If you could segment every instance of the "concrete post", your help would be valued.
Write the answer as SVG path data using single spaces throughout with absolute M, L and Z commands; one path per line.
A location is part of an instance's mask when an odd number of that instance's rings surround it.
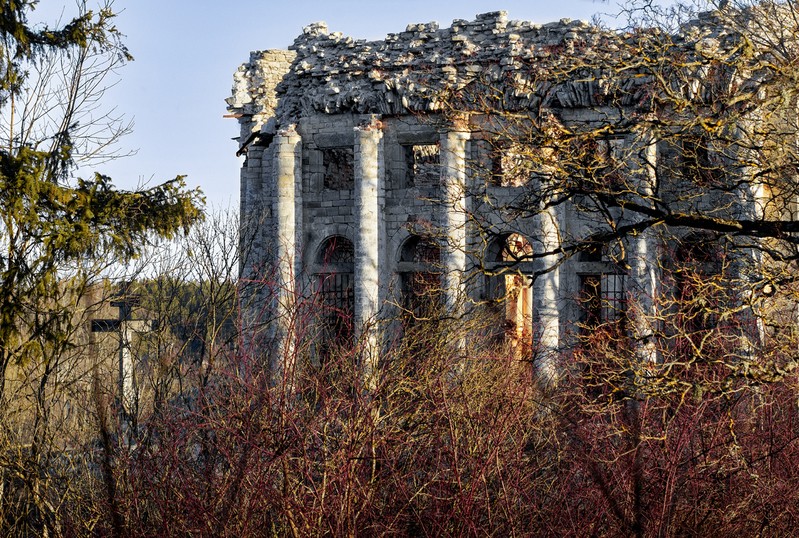
M 354 327 L 362 346 L 362 366 L 365 383 L 368 388 L 374 388 L 377 381 L 376 377 L 379 358 L 379 337 L 375 323 L 380 307 L 379 256 L 383 226 L 384 188 L 384 177 L 383 168 L 380 163 L 383 152 L 382 125 L 376 117 L 355 128 L 355 146 L 354 150 L 355 198 L 357 222 L 357 232 L 355 246 L 354 275 L 355 279 L 354 316 Z
M 447 313 L 457 316 L 463 313 L 463 302 L 465 294 L 464 277 L 467 266 L 467 236 L 466 232 L 467 218 L 466 158 L 466 145 L 471 133 L 464 131 L 449 131 L 441 135 L 440 144 L 440 159 L 442 179 L 442 206 L 444 212 L 442 222 L 443 231 L 446 235 L 442 252 L 442 261 L 444 272 L 442 284 L 445 296 L 445 305 Z
M 119 336 L 120 340 L 119 349 L 119 370 L 118 379 L 119 391 L 121 402 L 121 409 L 126 417 L 131 417 L 137 412 L 137 393 L 135 379 L 135 371 L 131 351 L 131 346 L 133 337 L 131 324 L 129 307 L 120 307 L 120 319 Z M 127 310 L 124 314 L 123 315 L 123 310 Z
M 295 348 L 296 282 L 299 264 L 297 233 L 298 225 L 297 205 L 301 203 L 301 140 L 293 125 L 278 132 L 274 140 L 274 177 L 276 196 L 274 202 L 274 215 L 277 226 L 275 243 L 276 291 L 275 295 L 276 307 L 276 319 L 275 348 L 271 360 L 271 365 L 274 381 L 290 383 L 295 374 L 296 366 Z

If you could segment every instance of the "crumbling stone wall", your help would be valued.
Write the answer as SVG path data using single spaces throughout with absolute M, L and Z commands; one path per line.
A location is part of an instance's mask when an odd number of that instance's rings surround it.
M 276 88 L 290 70 L 296 54 L 288 50 L 251 51 L 249 62 L 242 64 L 234 74 L 234 81 L 232 91 L 232 96 L 226 99 L 229 110 L 240 119 L 242 144 L 249 139 L 253 132 L 257 132 L 264 127 L 274 132 L 274 121 L 268 122 L 274 118 L 278 103 Z
M 323 22 L 307 26 L 288 51 L 255 52 L 235 74 L 233 93 L 227 104 L 241 124 L 240 150 L 248 155 L 242 170 L 242 214 L 248 223 L 257 222 L 253 259 L 243 273 L 291 272 L 298 289 L 313 290 L 313 275 L 325 272 L 318 264 L 317 250 L 331 237 L 341 237 L 355 245 L 355 321 L 366 322 L 376 314 L 387 315 L 391 305 L 401 304 L 402 275 L 421 269 L 401 259 L 402 248 L 416 237 L 445 232 L 438 265 L 448 309 L 457 309 L 466 294 L 485 294 L 481 289 L 466 290 L 464 276 L 477 262 L 466 254 L 477 247 L 466 231 L 467 213 L 476 209 L 466 193 L 476 180 L 468 175 L 467 162 L 485 157 L 486 143 L 463 127 L 442 125 L 438 114 L 453 92 L 479 80 L 499 82 L 510 77 L 537 77 L 529 65 L 545 66 L 575 53 L 592 54 L 594 49 L 606 51 L 616 36 L 583 22 L 566 20 L 544 25 L 508 20 L 504 11 L 478 15 L 474 21 L 455 20 L 448 29 L 434 23 L 409 25 L 404 33 L 390 34 L 383 40 L 370 42 L 328 32 Z M 516 86 L 506 102 L 522 108 L 540 105 L 544 98 L 550 105 L 579 108 L 595 104 L 603 92 L 615 91 L 612 85 L 597 80 L 564 80 L 554 85 L 544 79 Z M 533 248 L 551 248 L 552 233 L 538 228 L 558 224 L 532 221 L 515 223 L 514 229 L 537 243 Z M 558 304 L 539 309 L 539 323 L 547 332 L 542 336 L 555 346 L 560 325 Z M 557 269 L 540 280 L 536 296 L 560 303 Z M 491 186 L 493 199 L 501 204 L 519 195 L 518 188 Z M 284 154 L 289 146 L 286 129 L 295 129 L 301 140 L 296 154 Z M 284 180 L 296 172 L 296 183 L 290 194 Z M 272 305 L 277 312 L 286 302 L 287 295 Z M 565 227 L 565 214 L 551 215 Z M 289 279 L 285 274 L 276 280 L 285 286 Z
M 526 109 L 542 106 L 573 108 L 597 106 L 610 96 L 622 96 L 621 104 L 632 104 L 641 98 L 645 81 L 632 75 L 619 79 L 613 71 L 628 59 L 619 52 L 630 46 L 645 48 L 650 45 L 644 33 L 624 34 L 603 30 L 586 22 L 566 19 L 542 25 L 526 21 L 508 20 L 504 11 L 479 14 L 474 21 L 454 20 L 449 28 L 440 28 L 437 23 L 409 24 L 404 32 L 390 34 L 380 41 L 357 40 L 337 32 L 329 33 L 325 22 L 308 25 L 287 51 L 273 50 L 251 53 L 250 61 L 239 68 L 234 77 L 233 97 L 227 99 L 230 110 L 251 119 L 242 135 L 245 139 L 254 128 L 263 126 L 273 114 L 277 126 L 314 113 L 331 114 L 349 113 L 394 115 L 414 112 L 433 113 L 443 109 L 442 96 L 450 97 L 459 89 L 479 79 L 498 83 L 512 78 L 515 84 L 506 86 L 513 94 L 503 96 L 505 105 Z M 692 52 L 718 50 L 720 55 L 735 48 L 738 35 L 715 23 L 711 14 L 705 14 L 674 36 L 674 43 L 687 53 L 685 64 L 689 65 Z M 552 80 L 554 71 L 573 75 L 567 80 Z
M 565 204 L 532 218 L 508 223 L 490 209 L 509 205 L 531 185 L 506 176 L 493 183 L 470 173 L 470 163 L 485 163 L 496 149 L 478 129 L 452 121 L 449 106 L 464 112 L 482 112 L 479 102 L 470 101 L 461 90 L 487 84 L 504 91 L 498 98 L 507 110 L 557 109 L 571 122 L 602 122 L 608 104 L 630 108 L 647 98 L 646 79 L 624 64 L 624 46 L 649 47 L 646 33 L 624 34 L 606 31 L 584 22 L 566 20 L 543 25 L 509 20 L 503 11 L 478 15 L 474 21 L 456 20 L 446 29 L 436 23 L 414 24 L 379 41 L 356 40 L 329 30 L 323 22 L 308 26 L 287 51 L 254 52 L 234 76 L 233 96 L 226 101 L 241 125 L 240 152 L 248 155 L 241 174 L 243 216 L 258 225 L 253 260 L 242 272 L 286 272 L 277 281 L 296 283 L 296 293 L 313 293 L 315 275 L 324 273 L 316 253 L 331 237 L 340 237 L 354 245 L 355 310 L 352 317 L 360 323 L 377 316 L 390 316 L 391 305 L 401 304 L 402 275 L 415 270 L 402 260 L 403 247 L 416 236 L 442 233 L 439 266 L 447 307 L 453 310 L 468 296 L 478 300 L 488 291 L 465 283 L 463 276 L 482 262 L 468 254 L 486 247 L 467 232 L 466 215 L 477 215 L 486 225 L 527 237 L 534 252 L 555 252 L 563 237 L 589 237 L 596 222 Z M 538 344 L 556 350 L 569 324 L 578 314 L 574 299 L 580 285 L 579 271 L 598 262 L 563 261 L 553 254 L 519 266 L 527 274 L 539 273 L 533 293 Z M 684 48 L 686 59 L 698 49 L 729 50 L 735 37 L 701 20 L 673 39 Z M 655 275 L 641 268 L 653 260 L 638 260 L 631 277 L 641 289 L 656 289 Z M 653 238 L 643 233 L 626 247 L 650 258 L 659 254 Z M 635 150 L 656 160 L 657 146 Z M 513 161 L 511 147 L 499 167 L 510 168 Z M 736 80 L 738 86 L 757 82 Z M 293 190 L 285 181 L 294 176 Z
M 497 81 L 509 76 L 523 76 L 521 65 L 540 64 L 543 69 L 555 59 L 559 62 L 578 51 L 583 57 L 595 48 L 605 54 L 613 49 L 615 34 L 604 32 L 585 22 L 568 20 L 542 25 L 524 21 L 509 21 L 504 11 L 478 15 L 475 21 L 455 20 L 449 28 L 439 28 L 438 23 L 410 24 L 404 32 L 389 35 L 381 41 L 356 40 L 337 32 L 329 33 L 324 23 L 309 24 L 282 58 L 279 50 L 253 54 L 250 61 L 238 70 L 234 85 L 234 99 L 228 100 L 231 110 L 250 115 L 243 107 L 264 97 L 264 109 L 269 109 L 269 78 L 263 75 L 280 72 L 285 58 L 295 54 L 291 70 L 277 87 L 279 105 L 275 114 L 278 125 L 309 113 L 404 114 L 411 111 L 430 112 L 440 111 L 442 91 L 460 87 L 473 81 L 479 75 Z M 574 80 L 552 92 L 552 99 L 561 100 L 564 106 L 589 105 L 601 89 Z M 519 106 L 529 106 L 535 95 L 519 97 Z

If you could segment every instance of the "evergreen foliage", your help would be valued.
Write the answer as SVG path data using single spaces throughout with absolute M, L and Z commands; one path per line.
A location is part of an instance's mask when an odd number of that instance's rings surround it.
M 115 61 L 132 60 L 114 23 L 114 12 L 107 6 L 96 12 L 85 9 L 75 18 L 59 28 L 29 25 L 28 18 L 37 1 L 0 0 L 0 118 L 7 127 L 7 139 L 0 148 L 0 370 L 0 388 L 2 392 L 5 370 L 10 363 L 28 360 L 47 360 L 33 341 L 42 340 L 52 343 L 65 340 L 70 314 L 64 308 L 64 286 L 74 285 L 86 276 L 88 267 L 132 260 L 151 237 L 172 237 L 202 218 L 200 191 L 187 189 L 182 176 L 145 190 L 126 191 L 115 188 L 110 178 L 98 173 L 89 179 L 74 178 L 76 137 L 84 136 L 76 111 L 84 102 L 72 91 L 74 102 L 58 104 L 66 107 L 60 131 L 36 141 L 14 132 L 19 97 L 29 91 L 29 68 L 53 55 L 72 58 L 89 54 L 110 57 Z M 71 82 L 79 85 L 81 73 L 77 70 Z

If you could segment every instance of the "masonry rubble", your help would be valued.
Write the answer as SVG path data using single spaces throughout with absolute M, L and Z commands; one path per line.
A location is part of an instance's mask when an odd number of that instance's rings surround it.
M 230 111 L 252 117 L 251 123 L 242 123 L 243 129 L 273 131 L 278 126 L 306 113 L 398 114 L 439 111 L 443 105 L 439 98 L 443 91 L 451 92 L 475 80 L 478 74 L 496 82 L 508 77 L 529 78 L 528 92 L 512 96 L 516 107 L 523 109 L 537 105 L 542 96 L 550 100 L 545 106 L 584 107 L 600 104 L 597 100 L 617 89 L 613 84 L 623 84 L 630 104 L 641 98 L 629 87 L 645 82 L 634 77 L 614 81 L 600 66 L 604 64 L 620 65 L 626 58 L 613 56 L 623 49 L 621 42 L 647 46 L 646 36 L 604 30 L 584 21 L 566 19 L 546 24 L 507 19 L 506 11 L 479 14 L 474 21 L 455 20 L 449 28 L 440 28 L 437 22 L 409 24 L 404 32 L 390 34 L 382 41 L 357 40 L 337 32 L 329 33 L 324 21 L 308 25 L 288 50 L 270 50 L 251 53 L 249 62 L 241 66 L 234 76 L 233 96 L 227 100 Z M 694 48 L 717 48 L 721 55 L 734 48 L 729 41 L 736 38 L 722 26 L 712 24 L 711 15 L 707 14 L 688 25 L 673 39 L 689 53 Z M 573 80 L 563 81 L 547 91 L 546 86 L 552 84 L 547 75 L 557 66 L 561 72 L 573 72 Z M 276 124 L 266 124 L 273 116 Z
M 547 24 L 510 20 L 504 11 L 479 14 L 474 21 L 456 20 L 446 29 L 434 22 L 413 24 L 378 41 L 357 40 L 329 30 L 322 21 L 305 27 L 288 50 L 255 51 L 236 73 L 228 108 L 241 122 L 240 153 L 247 153 L 241 176 L 242 219 L 259 224 L 254 243 L 255 260 L 242 271 L 252 277 L 256 267 L 276 267 L 283 289 L 275 306 L 252 308 L 262 320 L 289 316 L 290 298 L 310 288 L 296 283 L 316 281 L 323 293 L 332 292 L 361 326 L 386 313 L 385 304 L 400 304 L 405 273 L 427 269 L 404 254 L 425 226 L 444 228 L 450 244 L 441 244 L 441 275 L 447 308 L 454 314 L 464 295 L 487 294 L 486 290 L 465 290 L 463 276 L 472 263 L 465 254 L 476 240 L 467 233 L 467 213 L 477 208 L 466 195 L 469 180 L 466 162 L 480 150 L 482 141 L 466 128 L 454 124 L 442 129 L 434 120 L 454 101 L 467 111 L 478 104 L 458 100 L 463 87 L 483 83 L 504 89 L 504 107 L 523 111 L 546 107 L 572 110 L 576 119 L 609 102 L 632 108 L 648 98 L 645 78 L 625 64 L 630 44 L 643 49 L 654 45 L 651 32 L 613 32 L 582 21 L 563 20 Z M 578 316 L 573 299 L 580 287 L 577 264 L 561 266 L 556 256 L 546 256 L 532 264 L 520 264 L 522 272 L 543 274 L 534 283 L 533 300 L 518 305 L 515 322 L 530 328 L 535 317 L 537 334 L 525 334 L 553 353 L 562 342 L 566 321 Z M 554 253 L 563 234 L 589 235 L 592 225 L 585 217 L 563 208 L 514 225 L 513 229 L 529 238 L 531 249 Z M 735 53 L 738 37 L 706 15 L 670 37 L 687 59 L 679 69 L 693 69 L 690 55 L 710 50 L 721 58 Z M 409 183 L 415 160 L 426 146 L 436 148 L 441 184 Z M 336 260 L 336 290 L 326 288 L 332 271 L 323 255 L 336 242 L 350 245 L 350 258 Z M 641 289 L 656 289 L 658 275 L 644 269 L 651 259 L 638 262 L 633 279 Z M 629 249 L 646 257 L 658 256 L 652 237 L 643 233 Z M 499 204 L 512 200 L 517 191 L 495 185 L 489 194 Z M 288 323 L 272 323 L 273 334 L 286 350 Z M 757 84 L 756 77 L 728 82 L 742 86 Z M 327 182 L 332 170 L 343 176 L 337 183 Z

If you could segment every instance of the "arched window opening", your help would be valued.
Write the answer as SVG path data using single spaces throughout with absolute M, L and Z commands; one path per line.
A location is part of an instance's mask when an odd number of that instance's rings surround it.
M 487 296 L 490 305 L 494 305 L 501 315 L 503 328 L 506 342 L 517 357 L 529 356 L 532 347 L 533 319 L 532 258 L 533 253 L 532 244 L 518 232 L 498 237 L 489 248 L 485 265 L 489 273 L 486 278 Z
M 622 263 L 622 253 L 614 251 L 614 246 L 603 243 L 594 243 L 578 254 L 578 273 L 580 281 L 580 288 L 578 298 L 580 313 L 579 327 L 581 334 L 594 337 L 599 334 L 620 337 L 624 335 L 627 315 L 627 299 L 626 294 L 627 276 Z
M 402 248 L 400 255 L 400 275 L 402 298 L 402 307 L 410 320 L 429 319 L 436 316 L 441 304 L 440 253 L 440 246 L 433 238 L 414 235 L 407 239 Z
M 334 349 L 351 346 L 353 333 L 354 291 L 354 247 L 351 241 L 341 236 L 334 236 L 325 240 L 319 249 L 316 261 L 316 293 L 319 306 L 319 321 L 321 323 L 322 337 L 320 342 L 322 358 L 328 356 Z

